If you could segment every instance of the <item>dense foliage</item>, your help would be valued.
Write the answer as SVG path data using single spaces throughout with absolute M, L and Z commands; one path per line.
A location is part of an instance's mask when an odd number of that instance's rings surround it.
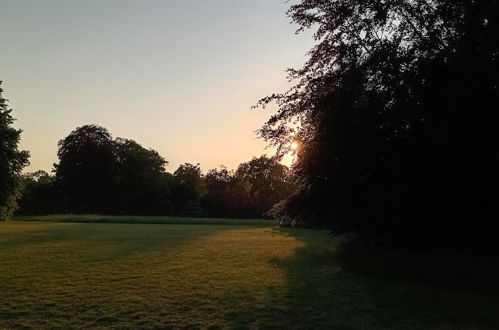
M 12 215 L 17 206 L 17 201 L 20 195 L 21 190 L 20 181 L 20 172 L 28 163 L 29 153 L 26 151 L 20 151 L 18 147 L 21 131 L 12 127 L 14 120 L 11 114 L 12 110 L 8 109 L 6 99 L 2 98 L 2 94 L 1 81 L 0 82 L 0 220 L 4 220 Z
M 430 243 L 460 243 L 473 237 L 476 243 L 496 243 L 491 230 L 499 214 L 499 98 L 498 94 L 499 64 L 499 2 L 495 0 L 395 0 L 391 1 L 303 0 L 289 8 L 289 15 L 302 29 L 315 28 L 316 46 L 309 52 L 308 60 L 301 69 L 290 70 L 290 77 L 297 82 L 289 92 L 270 96 L 260 101 L 262 106 L 275 101 L 280 107 L 261 130 L 261 135 L 275 146 L 286 146 L 292 138 L 300 141 L 301 146 L 294 170 L 300 180 L 300 190 L 274 211 L 283 223 L 328 226 L 338 233 L 353 233 L 365 239 L 388 239 L 407 242 Z
M 250 207 L 253 211 L 255 215 L 263 214 L 271 209 L 275 204 L 289 196 L 295 189 L 293 177 L 288 174 L 288 168 L 272 159 L 263 156 L 258 158 L 255 158 L 248 162 L 240 164 L 235 174 L 235 178 L 239 181 L 247 192 L 249 197 Z
M 115 181 L 117 169 L 117 159 L 115 155 L 115 146 L 110 133 L 104 128 L 93 125 L 87 125 L 78 128 L 58 143 L 58 153 L 59 163 L 54 165 L 56 176 L 55 180 L 56 188 L 59 192 L 63 212 L 74 212 L 79 213 L 83 212 L 94 213 L 108 211 L 112 204 L 112 199 L 114 195 Z
M 170 200 L 170 188 L 171 176 L 165 172 L 165 167 L 168 163 L 157 151 L 145 148 L 133 140 L 118 138 L 114 141 L 117 164 L 116 183 L 116 190 L 113 208 L 117 211 L 113 213 L 130 214 L 171 214 L 173 210 L 173 206 Z
M 59 142 L 58 163 L 54 165 L 54 177 L 42 171 L 24 175 L 24 193 L 20 201 L 19 215 L 37 215 L 67 213 L 82 214 L 169 215 L 253 218 L 267 217 L 266 213 L 277 203 L 286 198 L 292 192 L 294 185 L 288 169 L 274 160 L 263 156 L 240 165 L 236 172 L 230 171 L 225 168 L 209 170 L 206 176 L 202 174 L 200 166 L 187 163 L 180 165 L 173 174 L 166 172 L 167 162 L 157 151 L 145 148 L 135 141 L 122 138 L 113 139 L 108 130 L 97 125 L 86 125 L 76 129 Z

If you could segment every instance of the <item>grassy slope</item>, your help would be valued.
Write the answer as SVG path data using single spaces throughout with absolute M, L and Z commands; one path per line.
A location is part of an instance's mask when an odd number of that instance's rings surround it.
M 493 261 L 434 255 L 430 258 L 419 253 L 355 250 L 340 254 L 325 232 L 309 230 L 278 230 L 267 227 L 232 225 L 83 224 L 76 223 L 0 222 L 0 327 L 53 328 L 104 327 L 135 328 L 357 328 L 478 328 L 496 328 L 499 323 L 499 295 L 495 285 L 497 266 Z M 438 276 L 431 276 L 436 268 Z

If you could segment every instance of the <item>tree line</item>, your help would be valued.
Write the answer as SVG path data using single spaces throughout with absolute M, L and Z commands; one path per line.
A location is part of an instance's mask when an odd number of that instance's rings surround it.
M 108 130 L 97 125 L 86 125 L 77 128 L 58 143 L 58 163 L 54 164 L 53 174 L 40 171 L 23 175 L 23 193 L 19 200 L 17 215 L 64 214 L 70 213 L 83 214 L 163 215 L 251 218 L 268 217 L 267 213 L 273 205 L 289 196 L 295 187 L 291 174 L 287 167 L 268 157 L 262 156 L 241 164 L 234 172 L 223 167 L 211 169 L 203 176 L 199 164 L 181 164 L 173 174 L 166 171 L 167 161 L 155 150 L 145 148 L 134 140 L 122 138 L 113 139 Z

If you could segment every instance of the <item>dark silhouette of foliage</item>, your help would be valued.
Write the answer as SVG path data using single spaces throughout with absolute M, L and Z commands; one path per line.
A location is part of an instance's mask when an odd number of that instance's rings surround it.
M 19 207 L 18 213 L 25 215 L 47 215 L 56 213 L 58 202 L 54 195 L 55 191 L 54 186 L 55 177 L 50 175 L 44 171 L 40 170 L 35 172 L 23 175 L 23 190 L 22 195 L 18 203 Z
M 208 171 L 204 178 L 206 192 L 202 199 L 202 205 L 206 214 L 213 217 L 219 217 L 242 218 L 255 217 L 255 213 L 251 206 L 251 201 L 249 196 L 240 181 L 236 177 L 234 171 L 229 171 L 226 167 L 222 167 Z M 259 213 L 258 218 L 264 215 Z
M 115 154 L 115 146 L 110 133 L 105 128 L 94 125 L 86 125 L 77 128 L 66 137 L 58 143 L 59 148 L 58 153 L 59 163 L 54 165 L 56 176 L 55 184 L 62 200 L 62 210 L 66 212 L 83 213 L 102 213 L 112 211 L 113 197 L 116 192 L 116 184 L 117 160 Z
M 165 167 L 168 163 L 157 151 L 150 149 L 146 149 L 136 142 L 129 139 L 117 138 L 114 143 L 117 160 L 117 179 L 116 177 L 117 190 L 115 202 L 117 212 L 122 214 L 145 215 L 167 215 L 173 213 L 173 206 L 170 200 L 170 195 L 169 178 L 166 173 Z
M 235 173 L 235 176 L 249 196 L 253 216 L 260 216 L 271 210 L 274 205 L 289 196 L 295 189 L 294 183 L 289 173 L 287 167 L 279 163 L 275 159 L 262 156 L 258 158 L 254 158 L 248 162 L 240 164 Z
M 201 205 L 201 198 L 204 192 L 204 186 L 201 171 L 199 164 L 194 165 L 189 163 L 181 164 L 173 174 L 172 197 L 175 210 L 175 214 L 183 216 L 200 216 L 203 212 Z
M 18 147 L 21 131 L 12 127 L 14 120 L 11 114 L 12 110 L 8 108 L 6 99 L 2 98 L 2 94 L 1 81 L 0 82 L 0 220 L 4 220 L 11 216 L 17 206 L 17 201 L 20 196 L 21 181 L 20 174 L 22 169 L 28 164 L 29 154 L 27 151 L 20 151 Z
M 274 204 L 289 196 L 294 186 L 290 180 L 288 169 L 274 160 L 263 156 L 246 163 L 241 164 L 237 172 L 231 171 L 224 167 L 211 170 L 203 176 L 199 164 L 184 163 L 173 174 L 166 172 L 167 161 L 155 150 L 144 148 L 134 140 L 121 138 L 112 139 L 111 135 L 105 128 L 94 125 L 86 125 L 76 129 L 59 142 L 59 163 L 54 165 L 55 176 L 51 176 L 43 171 L 23 175 L 25 189 L 20 204 L 19 215 L 37 215 L 71 213 L 75 214 L 160 215 L 225 217 L 251 218 L 264 217 Z
M 498 215 L 499 179 L 498 81 L 499 77 L 499 2 L 491 0 L 474 1 L 462 0 L 401 0 L 389 1 L 303 0 L 289 9 L 291 19 L 300 25 L 300 30 L 314 27 L 316 43 L 303 68 L 288 71 L 297 84 L 286 93 L 261 99 L 260 106 L 276 101 L 280 108 L 261 129 L 260 134 L 272 144 L 285 147 L 294 137 L 302 142 L 294 169 L 300 181 L 300 190 L 275 212 L 282 222 L 288 224 L 305 224 L 330 227 L 337 233 L 353 233 L 364 239 L 386 239 L 417 244 L 460 244 L 474 236 L 476 244 L 496 244 L 491 230 Z M 293 130 L 291 123 L 299 123 L 298 128 Z

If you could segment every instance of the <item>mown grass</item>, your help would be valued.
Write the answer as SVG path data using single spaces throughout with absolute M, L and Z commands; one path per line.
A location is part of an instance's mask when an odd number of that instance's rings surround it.
M 236 221 L 226 225 L 143 224 L 11 222 L 0 223 L 0 328 L 66 329 L 71 328 L 210 329 L 282 328 L 289 329 L 496 329 L 499 322 L 499 296 L 496 283 L 498 273 L 497 259 L 410 251 L 357 248 L 339 249 L 336 240 L 330 240 L 327 232 L 301 229 L 281 229 L 240 225 Z
M 213 225 L 237 225 L 260 226 L 266 227 L 278 224 L 274 220 L 254 219 L 238 219 L 216 218 L 175 217 L 169 216 L 120 216 L 98 215 L 48 215 L 46 216 L 17 216 L 12 219 L 16 221 L 43 222 L 82 223 L 113 223 L 136 224 L 191 224 L 200 225 L 204 224 Z

